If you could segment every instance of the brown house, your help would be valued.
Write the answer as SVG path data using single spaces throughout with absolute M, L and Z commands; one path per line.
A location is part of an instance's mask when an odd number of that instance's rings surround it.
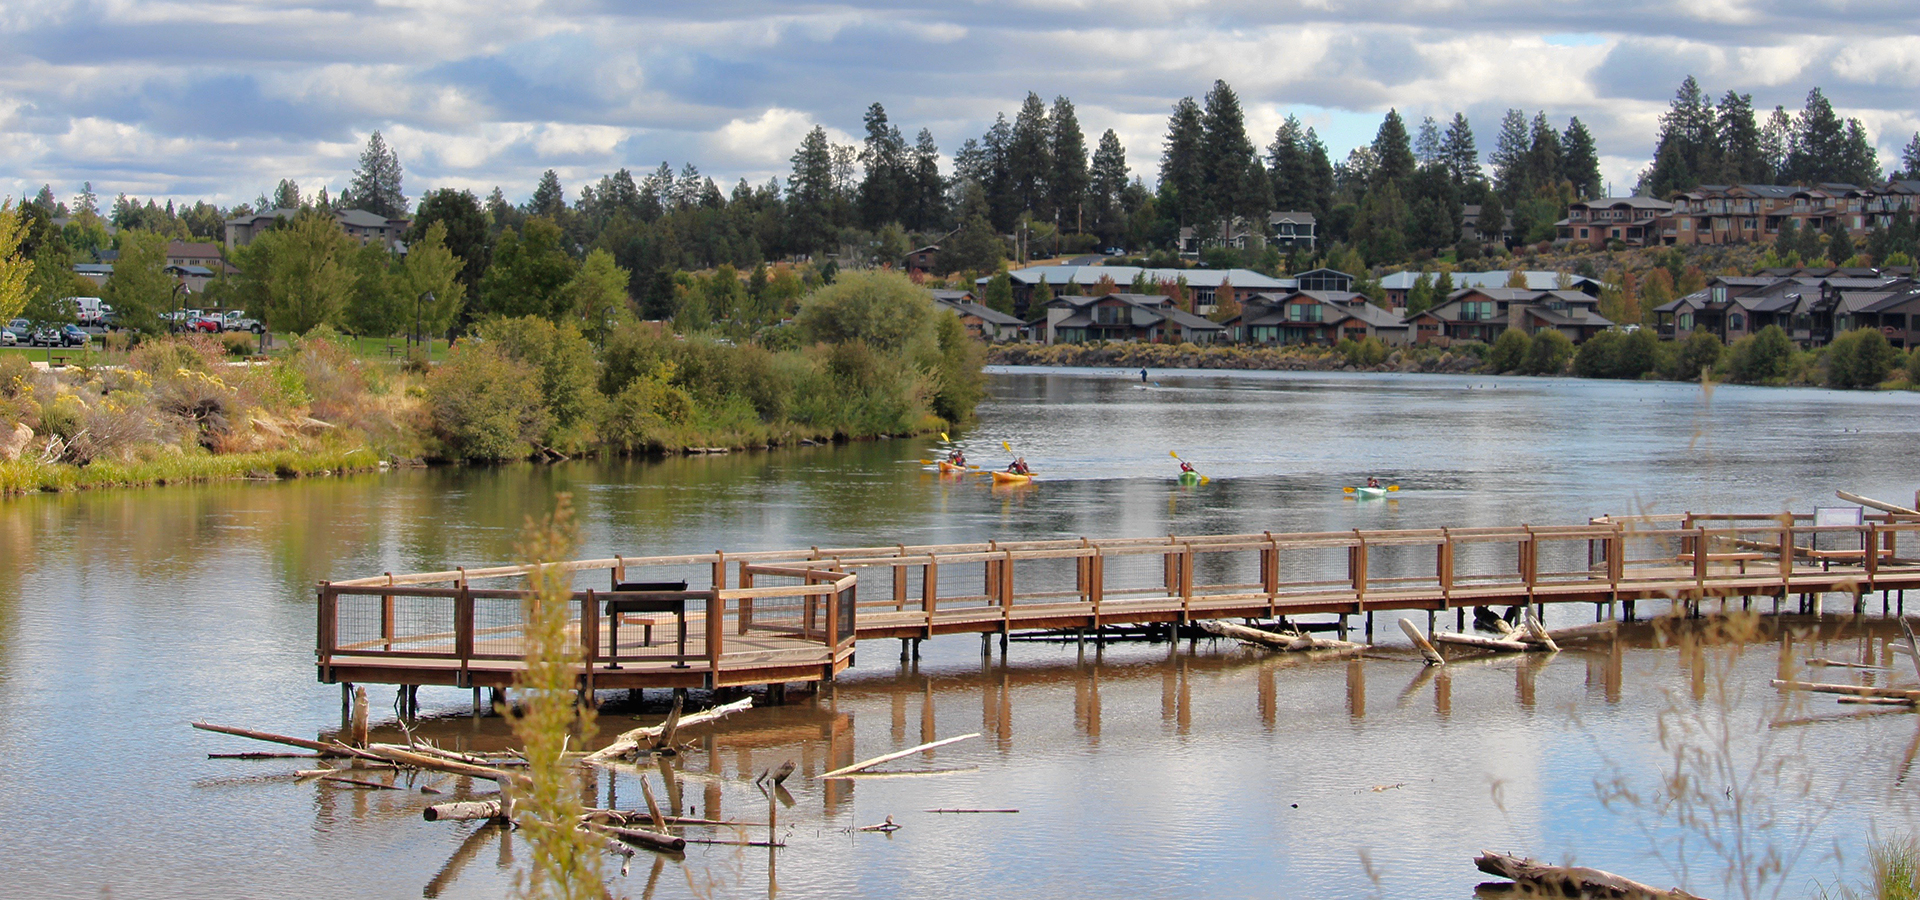
M 1343 339 L 1361 340 L 1368 337 L 1376 337 L 1391 345 L 1405 345 L 1409 339 L 1409 326 L 1400 316 L 1369 303 L 1365 295 L 1344 291 L 1334 292 L 1301 290 L 1287 293 L 1260 294 L 1250 298 L 1239 315 L 1224 321 L 1228 336 L 1237 342 L 1270 345 L 1331 345 Z
M 1416 343 L 1432 343 L 1459 340 L 1493 341 L 1510 326 L 1531 335 L 1543 330 L 1558 330 L 1577 344 L 1612 326 L 1612 322 L 1598 315 L 1598 299 L 1578 290 L 1539 290 L 1483 287 L 1458 290 L 1444 302 L 1409 319 L 1413 337 Z
M 1096 341 L 1122 341 L 1164 343 L 1212 343 L 1225 336 L 1224 326 L 1180 309 L 1166 296 L 1126 293 L 1109 293 L 1101 296 L 1061 296 L 1047 304 L 1043 335 L 1046 343 L 1078 343 Z
M 1634 247 L 1658 244 L 1660 221 L 1671 213 L 1674 204 L 1648 197 L 1623 197 L 1585 200 L 1570 205 L 1567 218 L 1556 223 L 1560 242 L 1599 248 L 1617 240 Z

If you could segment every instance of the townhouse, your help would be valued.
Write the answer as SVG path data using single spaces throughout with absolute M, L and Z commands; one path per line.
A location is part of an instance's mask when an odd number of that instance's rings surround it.
M 1598 313 L 1598 298 L 1581 291 L 1570 289 L 1539 290 L 1501 287 L 1473 287 L 1456 291 L 1443 302 L 1408 319 L 1414 344 L 1443 344 L 1460 339 L 1491 342 L 1510 327 L 1532 335 L 1545 330 L 1557 330 L 1577 344 L 1614 325 Z
M 1227 330 L 1224 326 L 1178 308 L 1169 297 L 1159 295 L 1112 292 L 1094 296 L 1061 296 L 1046 304 L 1043 339 L 1047 344 L 1117 341 L 1208 344 L 1221 340 Z
M 1727 344 L 1771 326 L 1779 326 L 1794 343 L 1810 348 L 1822 347 L 1839 334 L 1861 327 L 1878 327 L 1891 343 L 1904 349 L 1915 346 L 1920 330 L 1920 288 L 1910 270 L 1813 269 L 1745 277 L 1717 275 L 1703 288 L 1654 309 L 1659 337 L 1684 341 L 1697 332 L 1711 333 Z
M 1244 304 L 1241 313 L 1223 322 L 1229 339 L 1242 343 L 1263 345 L 1334 344 L 1343 339 L 1362 340 L 1373 336 L 1392 346 L 1404 346 L 1409 340 L 1409 325 L 1401 316 L 1370 303 L 1365 295 L 1343 291 L 1295 290 L 1290 292 L 1255 295 Z

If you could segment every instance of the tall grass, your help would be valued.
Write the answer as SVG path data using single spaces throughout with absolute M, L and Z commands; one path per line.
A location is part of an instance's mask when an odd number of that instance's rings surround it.
M 368 471 L 379 467 L 380 457 L 363 447 L 329 450 L 283 450 L 239 453 L 222 455 L 185 453 L 132 462 L 97 460 L 85 466 L 28 459 L 0 462 L 0 494 L 64 491 L 248 479 L 286 478 Z

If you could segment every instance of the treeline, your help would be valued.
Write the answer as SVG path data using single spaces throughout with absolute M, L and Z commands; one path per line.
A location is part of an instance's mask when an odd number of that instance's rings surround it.
M 1858 118 L 1841 120 L 1819 87 L 1811 90 L 1800 113 L 1790 115 L 1783 106 L 1776 106 L 1761 124 L 1750 95 L 1728 90 L 1716 105 L 1691 75 L 1685 79 L 1660 122 L 1652 165 L 1642 172 L 1636 193 L 1661 198 L 1704 184 L 1791 184 L 1848 183 L 1868 188 L 1882 180 L 1877 154 Z M 1887 178 L 1920 177 L 1920 135 L 1918 131 L 1904 150 L 1900 168 L 1887 174 Z

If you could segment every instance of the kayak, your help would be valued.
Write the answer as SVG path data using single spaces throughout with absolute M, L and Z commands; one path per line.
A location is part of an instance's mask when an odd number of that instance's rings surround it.
M 1183 471 L 1177 476 L 1180 484 L 1185 485 L 1193 485 L 1199 483 L 1200 477 L 1197 472 Z
M 1388 492 L 1387 488 L 1383 487 L 1359 487 L 1354 489 L 1358 496 L 1364 498 L 1380 498 L 1385 496 Z
M 1031 474 L 1019 474 L 996 470 L 991 473 L 994 484 L 1029 484 L 1035 476 Z
M 938 462 L 938 470 L 941 475 L 964 474 L 967 470 L 965 466 L 955 464 L 945 461 Z

